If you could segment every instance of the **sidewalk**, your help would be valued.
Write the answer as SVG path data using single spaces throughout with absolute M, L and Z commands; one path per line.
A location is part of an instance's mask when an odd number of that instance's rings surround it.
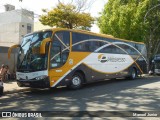
M 16 92 L 20 91 L 27 88 L 22 87 L 19 87 L 17 84 L 16 80 L 11 80 L 4 83 L 4 93 Z

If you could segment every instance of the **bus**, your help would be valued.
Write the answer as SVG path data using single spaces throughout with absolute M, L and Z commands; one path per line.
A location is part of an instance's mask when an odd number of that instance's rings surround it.
M 10 47 L 8 51 L 8 58 L 10 58 L 10 55 L 13 48 L 19 48 L 18 52 L 16 74 L 16 78 L 17 82 L 20 87 L 43 88 L 49 88 L 61 86 L 66 86 L 72 89 L 77 89 L 81 88 L 83 84 L 104 80 L 117 78 L 121 78 L 134 79 L 138 76 L 147 73 L 147 61 L 146 48 L 144 43 L 139 42 L 135 42 L 116 38 L 110 35 L 99 34 L 81 30 L 77 30 L 58 28 L 52 28 L 54 29 L 40 31 L 25 35 L 21 43 L 21 44 Z

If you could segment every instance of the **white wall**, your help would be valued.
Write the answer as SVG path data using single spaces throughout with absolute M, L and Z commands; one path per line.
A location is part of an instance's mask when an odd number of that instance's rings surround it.
M 0 25 L 3 24 L 14 23 L 17 22 L 15 23 L 20 22 L 24 22 L 33 24 L 34 20 L 34 13 L 33 12 L 22 9 L 20 10 L 14 10 L 1 13 L 0 14 Z
M 19 23 L 10 23 L 6 24 L 0 25 L 0 46 L 10 46 L 14 44 L 17 44 L 19 41 Z
M 16 44 L 20 43 L 23 36 L 27 34 L 27 26 L 28 24 L 31 25 L 31 32 L 33 32 L 34 17 L 34 13 L 23 9 L 19 10 L 15 10 L 9 11 L 2 13 L 0 13 L 0 46 L 5 46 L 9 47 L 15 44 Z

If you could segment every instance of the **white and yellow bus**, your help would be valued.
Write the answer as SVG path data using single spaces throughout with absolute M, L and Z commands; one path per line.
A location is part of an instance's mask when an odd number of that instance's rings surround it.
M 68 29 L 54 28 L 56 29 L 46 30 L 40 31 L 29 34 L 24 37 L 20 45 L 15 45 L 9 48 L 8 53 L 9 58 L 12 49 L 18 47 L 19 51 L 17 61 L 17 73 L 16 71 L 17 82 L 20 87 L 46 88 L 52 87 L 63 86 L 68 86 L 69 88 L 76 89 L 80 88 L 83 84 L 96 81 L 115 78 L 121 78 L 123 77 L 131 79 L 135 79 L 139 75 L 146 73 L 147 71 L 146 51 L 145 44 L 140 42 L 136 42 L 115 38 L 109 35 L 103 35 L 81 30 L 72 30 Z

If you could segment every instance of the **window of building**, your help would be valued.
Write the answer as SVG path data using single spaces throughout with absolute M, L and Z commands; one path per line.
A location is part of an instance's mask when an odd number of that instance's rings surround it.
M 27 34 L 32 32 L 32 25 L 31 24 L 27 24 Z

